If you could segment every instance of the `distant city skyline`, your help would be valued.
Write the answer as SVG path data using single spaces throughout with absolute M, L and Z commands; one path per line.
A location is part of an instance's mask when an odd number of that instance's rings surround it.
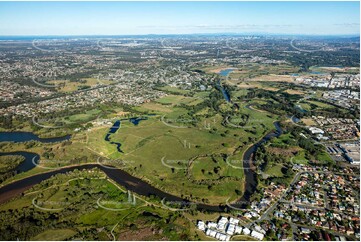
M 247 33 L 280 34 L 331 35 L 360 35 L 360 4 L 357 0 L 353 2 L 0 2 L 0 35 L 4 36 L 9 35 L 129 35 L 168 34 Z

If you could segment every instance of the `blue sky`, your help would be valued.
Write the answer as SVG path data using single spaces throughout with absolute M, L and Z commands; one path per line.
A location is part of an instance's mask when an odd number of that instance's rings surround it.
M 275 33 L 292 34 L 359 34 L 360 14 L 360 7 L 359 2 L 0 2 L 0 35 L 105 35 L 138 34 L 178 34 L 201 33 Z

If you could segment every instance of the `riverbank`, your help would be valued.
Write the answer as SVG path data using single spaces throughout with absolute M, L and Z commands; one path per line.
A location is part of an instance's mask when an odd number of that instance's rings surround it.
M 67 172 L 76 169 L 90 169 L 96 167 L 105 172 L 108 176 L 119 184 L 136 193 L 145 196 L 156 195 L 161 198 L 169 199 L 172 201 L 184 201 L 189 203 L 190 201 L 164 192 L 154 187 L 140 179 L 135 177 L 124 171 L 117 168 L 109 168 L 93 162 L 85 164 L 66 166 L 50 171 L 46 171 L 23 178 L 11 181 L 11 183 L 3 184 L 0 189 L 0 193 L 2 198 L 0 201 L 5 201 L 20 194 L 37 183 L 50 177 L 55 174 Z M 244 169 L 246 178 L 245 193 L 247 196 L 243 195 L 239 201 L 246 200 L 255 189 L 255 181 L 256 181 L 254 172 L 250 169 Z M 244 168 L 249 168 L 251 163 L 245 161 L 251 160 L 257 146 L 266 141 L 271 137 L 274 132 L 270 132 L 259 141 L 247 149 L 243 156 L 243 164 Z M 224 211 L 226 205 L 215 206 L 217 205 L 197 204 L 198 208 L 203 210 L 216 211 L 214 212 Z M 278 132 L 280 128 L 279 125 L 276 121 L 274 124 Z M 33 159 L 29 156 L 27 163 L 30 163 L 30 157 L 33 164 Z M 276 134 L 280 134 L 276 131 Z

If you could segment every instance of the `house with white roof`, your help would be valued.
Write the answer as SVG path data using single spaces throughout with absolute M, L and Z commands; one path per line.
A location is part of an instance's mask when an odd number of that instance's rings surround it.
M 225 231 L 226 227 L 227 222 L 228 224 L 228 219 L 225 217 L 220 217 L 222 218 L 218 221 L 217 225 L 217 229 L 221 231 Z
M 225 231 L 226 225 L 227 224 L 219 223 L 218 222 L 217 229 L 221 231 Z
M 239 221 L 239 219 L 236 219 L 231 217 L 229 221 L 230 224 L 238 225 Z
M 226 233 L 229 235 L 233 235 L 235 230 L 235 225 L 233 224 L 229 224 L 227 228 Z
M 225 217 L 221 217 L 219 221 L 219 223 L 228 223 L 228 219 Z
M 250 212 L 252 216 L 257 218 L 261 216 L 257 213 L 252 211 Z
M 249 235 L 251 233 L 250 229 L 249 229 L 245 227 L 244 229 L 243 227 L 242 233 L 246 235 Z
M 263 234 L 266 234 L 266 231 L 259 226 L 260 225 L 255 225 L 254 227 L 254 231 L 255 229 L 258 233 L 259 232 Z
M 309 127 L 309 131 L 310 130 L 312 134 L 324 134 L 324 131 L 323 130 L 316 127 Z
M 199 228 L 197 229 L 201 229 L 199 230 L 205 231 L 206 227 L 204 222 L 202 221 L 198 221 L 197 227 Z
M 216 237 L 217 232 L 213 230 L 209 229 L 206 230 L 206 235 L 214 238 Z
M 207 222 L 208 229 L 209 228 L 211 228 L 212 229 L 217 227 L 217 223 L 213 222 Z
M 219 240 L 224 241 L 226 241 L 227 236 L 224 234 L 220 233 L 218 234 L 220 234 L 219 239 Z
M 254 230 L 253 230 L 251 234 L 251 236 L 259 240 L 263 240 L 264 236 L 263 234 L 258 232 Z
M 241 234 L 242 232 L 242 227 L 237 225 L 235 227 L 235 233 L 237 234 Z

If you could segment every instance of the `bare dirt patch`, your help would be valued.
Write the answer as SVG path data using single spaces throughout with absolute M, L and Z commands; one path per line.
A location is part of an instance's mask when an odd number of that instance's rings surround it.
M 288 89 L 284 91 L 289 94 L 295 94 L 302 95 L 305 93 L 299 90 Z
M 119 241 L 138 241 L 157 240 L 164 240 L 168 239 L 166 237 L 162 237 L 161 234 L 162 231 L 160 231 L 151 227 L 144 227 L 146 228 L 141 228 L 139 229 L 126 231 L 121 233 L 118 238 Z
M 130 113 L 131 112 L 127 112 L 121 111 L 117 113 L 117 115 L 122 116 L 124 116 Z
M 268 75 L 264 75 L 252 78 L 253 79 L 249 79 L 249 81 L 264 81 L 281 82 L 293 82 L 293 77 L 289 75 L 279 75 L 272 74 Z
M 286 148 L 288 149 L 273 147 L 268 147 L 269 151 L 275 154 L 278 154 L 284 156 L 293 156 L 300 150 L 302 149 L 298 147 Z
M 267 86 L 262 85 L 260 82 L 253 81 L 249 81 L 245 82 L 231 80 L 231 81 L 228 82 L 234 85 L 237 85 L 237 87 L 242 88 L 257 88 L 266 90 L 271 91 L 276 91 L 280 89 L 278 88 Z
M 313 120 L 314 119 L 309 118 L 307 119 L 301 119 L 302 122 L 307 126 L 317 125 L 316 124 Z

